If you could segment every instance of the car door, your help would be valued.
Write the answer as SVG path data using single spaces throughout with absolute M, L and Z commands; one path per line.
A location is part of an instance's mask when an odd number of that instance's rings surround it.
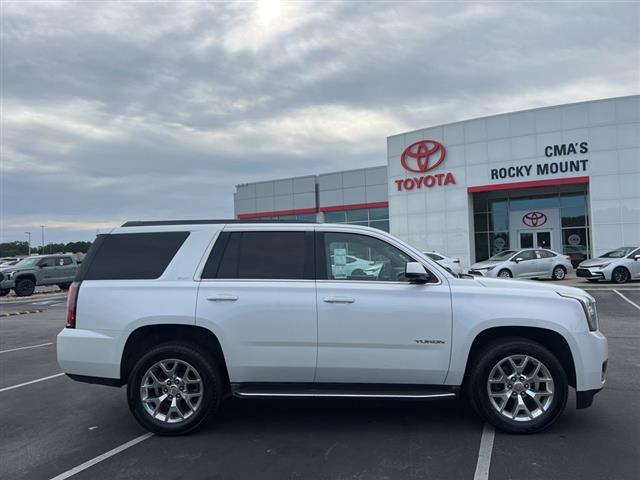
M 444 277 L 433 275 L 433 283 L 420 285 L 408 283 L 402 275 L 407 262 L 416 260 L 386 236 L 371 232 L 366 233 L 318 228 L 316 240 L 317 271 L 318 351 L 317 382 L 442 384 L 446 376 L 450 359 L 452 319 L 450 289 Z M 336 270 L 331 262 L 342 262 L 341 257 L 348 254 L 383 264 L 381 268 L 368 270 L 366 276 L 345 277 L 332 275 Z
M 536 264 L 537 265 L 536 272 L 539 275 L 547 277 L 551 277 L 553 269 L 560 259 L 556 259 L 556 254 L 548 250 L 535 250 L 538 257 Z
M 517 262 L 515 262 L 512 266 L 514 277 L 530 277 L 535 275 L 539 265 L 535 265 L 538 258 L 534 250 L 524 250 L 519 252 L 513 257 L 516 259 L 521 259 Z
M 317 323 L 314 269 L 314 231 L 294 227 L 271 230 L 231 227 L 218 236 L 201 274 L 196 307 L 196 324 L 205 326 L 218 335 L 232 383 L 259 382 L 312 382 L 315 374 L 317 351 Z
M 56 283 L 58 276 L 58 261 L 59 257 L 50 256 L 52 257 L 45 257 L 38 262 L 39 274 L 39 284 L 52 284 Z
M 72 258 L 68 256 L 62 256 L 58 257 L 57 264 L 57 281 L 61 283 L 68 283 L 72 282 L 75 276 L 76 270 L 76 266 L 73 262 Z
M 636 260 L 635 257 L 640 254 L 640 247 L 627 256 L 626 265 L 629 269 L 630 273 L 632 279 L 640 279 L 640 259 Z

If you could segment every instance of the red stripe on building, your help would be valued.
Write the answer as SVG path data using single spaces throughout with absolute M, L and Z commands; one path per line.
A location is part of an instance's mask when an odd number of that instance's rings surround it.
M 468 187 L 468 193 L 473 193 L 493 191 L 539 187 L 589 183 L 589 176 L 584 176 L 582 177 L 565 178 L 542 180 L 510 183 L 496 184 Z
M 370 208 L 375 208 L 388 207 L 388 201 L 384 201 L 382 202 L 362 203 L 356 204 L 344 205 L 330 206 L 320 207 L 320 212 L 330 212 L 350 210 Z
M 317 213 L 317 208 L 305 208 L 303 209 L 282 210 L 278 211 L 262 212 L 239 214 L 237 216 L 238 219 L 247 219 L 264 217 L 279 216 L 293 215 L 306 214 Z

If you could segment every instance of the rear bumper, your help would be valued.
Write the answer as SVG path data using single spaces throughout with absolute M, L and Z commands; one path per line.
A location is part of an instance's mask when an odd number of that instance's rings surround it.
M 122 349 L 118 337 L 111 336 L 111 332 L 100 332 L 80 329 L 64 328 L 57 337 L 57 358 L 62 371 L 72 378 L 83 381 L 80 377 L 107 379 L 120 381 L 120 365 Z

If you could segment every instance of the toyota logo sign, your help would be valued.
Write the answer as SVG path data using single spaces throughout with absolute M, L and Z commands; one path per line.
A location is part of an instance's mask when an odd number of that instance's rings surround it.
M 410 145 L 404 150 L 401 156 L 401 164 L 407 170 L 412 172 L 423 173 L 431 170 L 437 167 L 444 161 L 446 154 L 445 147 L 439 142 L 431 140 L 421 140 Z
M 543 212 L 532 211 L 534 212 L 529 212 L 525 214 L 522 218 L 522 222 L 526 225 L 530 227 L 538 227 L 544 225 L 547 221 L 547 217 Z

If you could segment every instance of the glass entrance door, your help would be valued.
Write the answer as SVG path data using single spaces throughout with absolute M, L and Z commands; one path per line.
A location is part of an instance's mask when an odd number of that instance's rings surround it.
M 544 248 L 551 249 L 551 230 L 519 230 L 519 249 L 530 248 Z

